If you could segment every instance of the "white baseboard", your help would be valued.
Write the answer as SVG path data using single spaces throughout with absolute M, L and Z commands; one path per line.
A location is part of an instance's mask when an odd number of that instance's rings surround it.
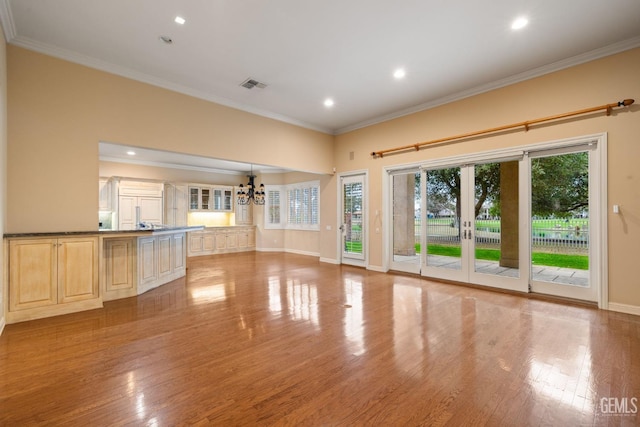
M 616 303 L 609 302 L 608 307 L 609 310 L 628 314 L 636 315 L 640 316 L 640 306 L 636 306 L 632 305 Z
M 0 335 L 1 335 L 3 331 L 6 324 L 4 315 L 1 319 L 0 317 Z
M 368 267 L 367 265 L 367 270 L 375 271 L 377 272 L 386 273 L 387 271 L 381 266 L 377 266 L 369 265 Z
M 265 252 L 281 252 L 290 253 L 309 256 L 318 257 L 319 257 L 319 253 L 315 252 L 304 251 L 292 249 L 276 248 L 256 248 L 256 251 Z
M 319 261 L 321 262 L 333 264 L 337 265 L 340 264 L 338 260 L 337 259 L 333 259 L 329 258 L 320 257 Z
M 285 252 L 290 253 L 309 256 L 315 257 L 319 257 L 319 253 L 315 252 L 302 251 L 298 250 L 290 249 L 285 249 Z

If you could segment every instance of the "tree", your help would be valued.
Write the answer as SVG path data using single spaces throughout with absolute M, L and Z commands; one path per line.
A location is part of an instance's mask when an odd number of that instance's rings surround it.
M 427 173 L 427 192 L 430 205 L 435 207 L 449 205 L 455 205 L 456 218 L 460 217 L 461 204 L 460 195 L 460 168 L 448 168 L 429 171 Z M 499 198 L 500 169 L 498 163 L 488 163 L 475 166 L 476 173 L 475 184 L 475 203 L 474 208 L 475 218 L 479 215 L 484 204 L 488 202 L 495 203 Z
M 588 209 L 588 180 L 589 176 L 587 152 L 574 153 L 531 159 L 531 182 L 532 214 L 538 216 L 546 216 L 567 217 L 578 214 Z M 427 196 L 431 211 L 455 205 L 456 217 L 460 218 L 460 168 L 448 168 L 427 171 Z M 491 215 L 500 216 L 500 163 L 488 163 L 475 166 L 475 218 L 479 215 L 484 204 L 491 204 Z
M 569 217 L 580 213 L 588 209 L 589 198 L 588 183 L 589 178 L 588 157 L 588 152 L 580 152 L 555 156 L 532 159 L 532 211 L 534 215 L 543 216 Z

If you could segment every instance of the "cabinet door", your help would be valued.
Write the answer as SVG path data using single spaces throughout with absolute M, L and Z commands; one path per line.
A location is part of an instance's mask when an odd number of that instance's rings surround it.
M 172 256 L 173 258 L 172 249 L 172 235 L 162 235 L 157 237 L 159 255 L 158 258 L 158 271 L 159 277 L 163 277 L 172 273 L 173 263 Z
M 134 269 L 133 260 L 135 259 L 134 248 L 135 238 L 125 238 L 123 239 L 104 239 L 104 257 L 106 282 L 105 280 L 103 300 L 107 300 L 135 295 Z
M 218 188 L 213 188 L 213 210 L 219 211 L 223 210 L 223 193 L 222 189 Z
M 99 179 L 99 211 L 112 211 L 111 194 L 111 181 L 104 179 Z
M 203 250 L 203 232 L 188 232 L 189 246 L 189 254 L 200 254 Z
M 157 261 L 158 257 L 157 240 L 155 237 L 140 237 L 138 240 L 138 265 L 139 285 L 143 285 L 155 282 L 158 278 L 158 266 Z
M 195 211 L 200 209 L 200 189 L 196 187 L 190 187 L 188 188 L 189 194 L 189 210 L 193 210 Z
M 211 189 L 209 188 L 200 188 L 201 198 L 201 200 L 200 209 L 205 210 L 210 210 L 212 206 L 211 203 Z
M 118 200 L 118 230 L 128 230 L 135 229 L 136 224 L 135 223 L 136 219 L 135 217 L 137 198 L 132 196 L 120 196 Z
M 57 304 L 57 239 L 38 239 L 36 240 L 10 240 L 9 269 L 9 310 L 14 311 Z
M 255 229 L 251 229 L 248 233 L 248 247 L 251 248 L 255 248 L 256 244 L 256 234 Z
M 232 188 L 225 188 L 223 191 L 223 210 L 231 212 L 232 210 L 233 212 L 233 193 Z
M 163 224 L 163 219 L 162 214 L 163 210 L 162 205 L 162 198 L 156 197 L 138 197 L 137 203 L 140 208 L 140 221 L 142 222 L 156 224 Z
M 216 251 L 225 251 L 227 247 L 227 236 L 226 232 L 216 232 L 215 237 Z
M 238 248 L 247 248 L 248 246 L 248 232 L 246 231 L 241 231 L 237 232 L 237 244 Z
M 226 248 L 229 249 L 236 249 L 238 246 L 238 236 L 237 232 L 228 232 L 226 236 Z
M 204 252 L 213 253 L 215 249 L 215 233 L 211 232 L 204 232 L 203 235 L 203 250 Z
M 175 219 L 174 226 L 180 227 L 187 226 L 188 219 L 187 214 L 188 214 L 187 187 L 186 185 L 176 185 L 175 188 L 174 201 L 174 205 Z
M 172 244 L 172 254 L 173 268 L 174 272 L 184 270 L 186 267 L 186 254 L 185 237 L 185 233 L 171 235 L 173 239 Z
M 98 238 L 65 238 L 63 239 L 58 239 L 58 302 L 63 303 L 96 298 L 98 297 L 99 272 L 99 261 L 97 252 L 98 244 Z

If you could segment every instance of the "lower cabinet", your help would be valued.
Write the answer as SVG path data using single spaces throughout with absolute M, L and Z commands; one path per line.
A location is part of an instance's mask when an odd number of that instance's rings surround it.
M 135 253 L 136 249 L 136 238 L 130 237 L 128 238 L 113 238 L 105 239 L 103 244 L 104 280 L 103 300 L 106 301 L 134 296 L 137 295 L 136 283 L 135 279 L 136 275 Z
M 99 258 L 97 237 L 67 237 L 57 238 L 14 239 L 9 240 L 9 295 L 7 321 L 12 322 L 48 317 L 54 315 L 102 307 L 102 301 L 99 294 Z
M 184 276 L 186 272 L 186 245 L 185 232 L 179 233 L 151 236 L 147 236 L 138 238 L 138 280 L 137 293 L 139 294 Z
M 213 227 L 200 231 L 188 233 L 188 257 L 198 256 L 255 250 L 255 226 L 231 226 L 229 227 Z

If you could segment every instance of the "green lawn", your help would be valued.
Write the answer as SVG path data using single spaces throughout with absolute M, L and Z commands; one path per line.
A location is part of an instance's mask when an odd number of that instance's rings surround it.
M 534 252 L 532 255 L 534 265 L 540 265 L 585 270 L 589 268 L 588 256 L 581 255 L 554 254 Z M 457 257 L 461 257 L 461 248 L 456 246 L 436 245 L 428 245 L 428 253 L 434 255 L 439 255 Z M 476 259 L 494 261 L 499 261 L 500 255 L 500 251 L 496 249 L 476 249 Z M 420 253 L 420 245 L 416 245 L 416 251 Z

